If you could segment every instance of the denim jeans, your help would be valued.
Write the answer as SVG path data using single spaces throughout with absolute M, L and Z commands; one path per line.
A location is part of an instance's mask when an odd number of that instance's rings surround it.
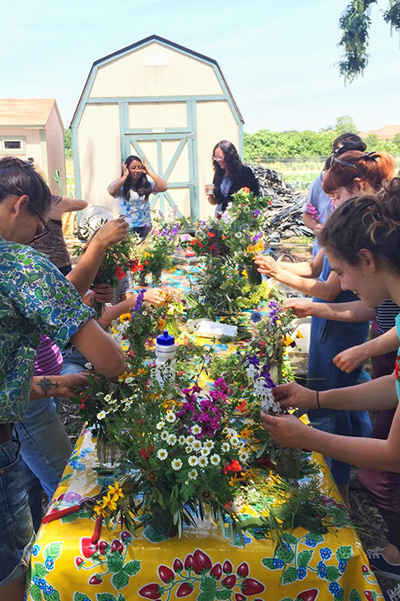
M 23 421 L 14 425 L 21 444 L 21 452 L 26 474 L 26 485 L 35 531 L 39 526 L 41 521 L 42 505 L 42 486 L 50 500 L 53 496 L 72 451 L 72 446 L 58 415 L 55 399 L 51 398 L 29 401 Z
M 85 365 L 89 362 L 75 347 L 71 347 L 62 353 L 63 357 L 63 364 L 62 368 L 61 375 L 73 374 L 81 372 L 85 370 Z
M 0 543 L 0 586 L 1 586 L 22 575 L 22 571 L 28 567 L 29 563 L 30 548 L 33 538 L 33 528 L 32 521 L 25 484 L 25 471 L 19 454 L 20 442 L 16 439 L 12 439 L 6 442 L 0 443 L 0 526 L 1 530 Z

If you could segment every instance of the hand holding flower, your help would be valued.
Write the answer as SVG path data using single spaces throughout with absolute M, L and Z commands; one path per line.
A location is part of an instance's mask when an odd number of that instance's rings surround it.
M 264 427 L 271 437 L 281 446 L 295 448 L 302 448 L 309 433 L 309 427 L 302 423 L 298 418 L 291 415 L 272 416 L 268 414 L 261 412 L 261 418 Z
M 281 269 L 280 265 L 271 256 L 267 255 L 258 255 L 253 259 L 256 264 L 259 272 L 265 274 L 270 277 L 274 278 L 278 278 L 279 272 L 280 274 Z

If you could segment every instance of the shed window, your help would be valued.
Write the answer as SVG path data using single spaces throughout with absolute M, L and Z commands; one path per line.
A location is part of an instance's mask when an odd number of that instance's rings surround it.
M 25 136 L 0 136 L 0 154 L 5 155 L 16 154 L 20 155 L 22 154 L 26 154 L 26 141 Z
M 22 142 L 19 140 L 8 140 L 4 141 L 4 148 L 7 149 L 21 149 L 22 147 Z

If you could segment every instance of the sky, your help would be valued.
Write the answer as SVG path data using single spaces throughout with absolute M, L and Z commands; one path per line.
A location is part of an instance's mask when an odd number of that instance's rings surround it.
M 349 0 L 95 0 L 29 0 L 23 3 L 0 0 L 1 29 L 0 44 L 0 97 L 5 98 L 56 98 L 64 123 L 68 127 L 93 62 L 153 34 L 158 35 L 216 60 L 219 65 L 245 121 L 244 132 L 253 133 L 262 129 L 277 130 L 317 130 L 335 124 L 337 117 L 350 114 L 359 130 L 366 131 L 377 129 L 387 124 L 400 123 L 400 35 L 395 32 L 390 37 L 390 28 L 383 20 L 381 12 L 388 6 L 388 0 L 378 0 L 372 11 L 373 24 L 370 35 L 370 62 L 363 76 L 345 86 L 336 66 L 343 51 L 337 46 L 340 36 L 338 21 Z

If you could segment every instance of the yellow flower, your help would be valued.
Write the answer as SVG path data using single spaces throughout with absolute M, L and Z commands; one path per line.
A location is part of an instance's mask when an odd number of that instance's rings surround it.
M 163 330 L 165 325 L 165 320 L 160 318 L 157 322 L 157 327 L 159 330 Z
M 128 373 L 125 371 L 119 375 L 118 378 L 118 382 L 124 382 L 127 377 L 128 377 Z
M 300 331 L 298 329 L 296 333 L 296 338 L 304 339 L 304 337 Z
M 285 346 L 290 346 L 293 342 L 294 341 L 289 335 L 285 334 L 286 335 L 282 335 L 282 341 Z
M 258 253 L 263 251 L 264 250 L 264 246 L 263 242 L 260 241 L 255 245 L 253 250 Z
M 248 275 L 246 270 L 243 270 L 242 272 L 242 276 L 246 279 L 248 279 Z
M 255 246 L 253 250 L 253 246 L 250 244 L 249 244 L 246 249 L 246 251 L 248 254 L 252 254 L 255 250 Z
M 132 315 L 129 313 L 124 313 L 126 314 L 121 314 L 119 318 L 120 322 L 123 323 L 130 322 L 132 318 Z
M 98 504 L 94 506 L 94 511 L 98 516 L 102 516 L 104 518 L 106 514 L 106 512 L 105 508 Z
M 108 486 L 109 494 L 113 495 L 115 501 L 119 499 L 124 497 L 124 495 L 122 491 L 122 489 L 117 481 L 116 482 L 115 480 L 114 485 L 110 485 Z
M 104 509 L 107 508 L 112 512 L 116 510 L 117 508 L 116 500 L 114 498 L 109 492 L 104 498 L 103 496 L 103 501 L 102 506 Z

